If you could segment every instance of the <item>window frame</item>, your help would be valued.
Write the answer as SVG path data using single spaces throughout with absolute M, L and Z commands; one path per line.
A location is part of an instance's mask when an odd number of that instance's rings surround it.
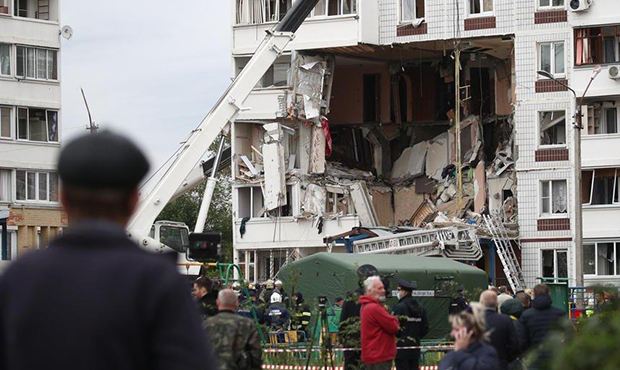
M 1 169 L 0 167 L 0 172 L 4 172 L 3 171 L 8 173 L 9 180 L 8 199 L 4 200 L 0 198 L 0 203 L 12 203 L 15 198 L 14 195 L 15 195 L 14 186 L 15 188 L 14 174 L 13 176 L 14 171 L 10 168 L 2 167 Z
M 13 106 L 0 105 L 0 108 L 8 109 L 9 109 L 9 135 L 8 137 L 2 136 L 1 121 L 2 123 L 2 110 L 0 109 L 0 140 L 13 140 L 15 136 L 16 131 L 15 130 L 16 126 L 14 124 L 15 120 L 14 119 L 15 116 Z
M 618 194 L 620 183 L 618 176 L 620 175 L 619 168 L 595 168 L 593 169 L 586 169 L 582 170 L 582 184 L 583 182 L 583 176 L 584 172 L 592 172 L 589 189 L 589 197 L 588 202 L 584 202 L 585 199 L 582 199 L 582 206 L 589 208 L 598 208 L 615 207 L 620 206 L 620 195 L 616 200 L 616 195 Z M 615 169 L 614 184 L 612 191 L 612 202 L 609 204 L 592 204 L 593 195 L 594 193 L 594 181 L 596 177 L 596 170 L 606 170 L 610 169 Z
M 356 15 L 358 6 L 357 0 L 352 0 L 352 4 L 354 4 L 355 10 L 350 13 L 344 13 L 344 5 L 346 0 L 325 0 L 325 5 L 324 14 L 316 15 L 315 13 L 316 5 L 308 16 L 308 18 L 313 19 L 321 19 L 330 17 L 347 16 Z M 337 14 L 329 15 L 329 5 L 331 1 L 338 1 L 339 5 Z M 296 0 L 294 1 L 300 1 Z
M 2 42 L 0 42 L 0 45 L 4 45 L 8 47 L 8 57 L 9 73 L 7 74 L 3 74 L 1 73 L 2 69 L 0 66 L 0 77 L 11 77 L 13 74 L 13 54 L 14 54 L 12 45 L 8 43 Z
M 583 122 L 584 126 L 583 136 L 595 136 L 602 137 L 600 136 L 620 135 L 620 101 L 609 102 L 608 100 L 603 102 L 595 102 L 582 106 L 582 111 L 585 111 Z M 607 131 L 607 124 L 608 126 L 606 111 L 609 109 L 616 109 L 616 133 L 595 133 L 596 127 L 604 127 L 605 131 Z M 599 115 L 599 119 L 597 123 L 595 115 L 595 110 L 598 110 Z M 590 132 L 591 127 L 593 132 Z
M 540 250 L 540 264 L 541 272 L 540 276 L 547 278 L 551 278 L 555 280 L 560 279 L 567 279 L 569 275 L 569 265 L 570 267 L 568 248 L 545 248 Z M 554 268 L 553 276 L 549 277 L 550 276 L 544 276 L 544 260 L 543 256 L 545 252 L 550 252 L 548 251 L 553 251 L 553 270 Z M 566 253 L 566 277 L 562 277 L 558 276 L 558 253 Z
M 22 203 L 27 203 L 46 204 L 55 205 L 59 204 L 59 196 L 60 190 L 59 177 L 56 171 L 23 169 L 15 169 L 15 177 L 13 193 L 12 195 L 15 202 Z M 20 172 L 24 172 L 24 199 L 18 199 L 18 188 L 17 179 Z M 45 174 L 46 178 L 46 195 L 47 199 L 39 199 L 40 183 L 40 178 L 41 174 Z M 34 199 L 30 199 L 29 188 L 29 174 L 34 174 Z M 52 196 L 51 190 L 52 190 L 51 182 L 53 175 L 55 175 L 56 181 L 56 200 L 51 200 Z
M 537 132 L 538 137 L 537 142 L 537 147 L 542 149 L 559 148 L 568 148 L 569 132 L 568 128 L 567 119 L 568 113 L 566 109 L 549 110 L 545 109 L 545 110 L 536 110 Z M 564 111 L 565 140 L 565 144 L 542 144 L 541 139 L 542 141 L 541 122 L 542 114 L 552 112 L 559 112 Z
M 542 49 L 543 45 L 550 45 L 550 69 L 549 73 L 555 78 L 566 78 L 567 74 L 566 43 L 565 41 L 550 41 L 546 42 L 541 42 L 537 43 L 537 58 L 538 58 L 536 66 L 537 66 L 537 71 L 543 70 L 542 65 Z M 555 56 L 555 49 L 557 44 L 562 44 L 563 48 L 563 55 L 562 55 L 564 70 L 562 73 L 557 73 L 555 70 L 556 59 Z M 544 79 L 543 80 L 547 79 L 546 77 L 540 76 L 536 74 L 538 80 Z
M 553 4 L 553 0 L 549 0 L 549 5 L 540 5 L 541 0 L 537 0 L 536 2 L 537 10 L 553 10 L 566 9 L 566 2 L 565 0 L 561 1 L 564 3 L 561 5 L 551 5 Z
M 584 241 L 583 245 L 594 245 L 594 274 L 589 274 L 585 273 L 586 269 L 585 270 L 586 259 L 584 254 L 583 262 L 584 266 L 583 265 L 584 276 L 590 278 L 600 279 L 618 277 L 620 276 L 620 267 L 618 264 L 618 253 L 620 249 L 620 240 L 610 240 L 604 239 L 606 240 Z M 608 243 L 613 244 L 613 259 L 614 273 L 606 275 L 604 274 L 599 274 L 598 249 L 599 244 L 606 244 Z
M 415 3 L 413 10 L 414 14 L 414 18 L 412 19 L 404 19 L 403 17 L 403 13 L 402 9 L 404 0 L 398 0 L 397 9 L 397 18 L 399 22 L 399 24 L 403 24 L 412 23 L 426 18 L 425 17 L 418 17 L 417 10 Z M 414 2 L 421 1 L 423 2 L 425 14 L 426 12 L 426 0 L 413 0 Z
M 492 2 L 492 10 L 490 11 L 484 11 L 484 1 L 486 0 L 465 0 L 466 2 L 466 6 L 467 16 L 468 18 L 483 17 L 491 16 L 495 14 L 495 0 L 491 0 Z M 471 8 L 471 1 L 474 1 L 478 2 L 481 11 L 478 13 L 472 13 Z
M 16 140 L 22 142 L 48 143 L 49 144 L 60 144 L 60 111 L 56 109 L 41 108 L 33 107 L 16 106 L 14 110 L 15 112 L 15 130 L 14 132 Z M 46 141 L 35 140 L 30 139 L 30 109 L 45 110 L 45 123 Z M 20 138 L 19 123 L 19 113 L 18 113 L 20 109 L 26 109 L 27 113 L 27 139 Z M 49 112 L 55 112 L 56 114 L 57 125 L 56 130 L 56 141 L 49 141 Z
M 548 219 L 559 218 L 557 219 L 569 218 L 570 203 L 570 199 L 568 197 L 568 179 L 549 179 L 547 180 L 539 180 L 538 209 L 538 217 L 541 219 Z M 562 181 L 566 183 L 566 213 L 553 213 L 553 182 L 559 182 Z M 549 207 L 550 213 L 543 213 L 543 188 L 545 183 L 549 183 Z
M 16 62 L 15 69 L 15 76 L 20 80 L 42 81 L 59 82 L 59 77 L 60 71 L 59 64 L 59 56 L 58 49 L 39 47 L 24 45 L 16 45 L 15 50 L 15 58 Z M 45 78 L 39 77 L 38 54 L 38 50 L 46 50 L 45 59 Z M 55 58 L 56 62 L 55 69 L 56 78 L 49 78 L 50 67 L 49 64 L 49 52 L 55 53 Z M 29 65 L 28 62 L 28 50 L 34 50 L 34 56 L 33 65 L 34 70 L 33 77 L 28 76 Z M 20 48 L 25 50 L 24 55 L 22 68 L 24 73 L 23 75 L 18 74 L 19 69 L 17 63 L 17 56 Z

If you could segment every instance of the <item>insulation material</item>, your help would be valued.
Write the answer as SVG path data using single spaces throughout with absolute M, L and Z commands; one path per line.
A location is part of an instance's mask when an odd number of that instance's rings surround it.
M 272 210 L 287 204 L 286 191 L 286 171 L 284 157 L 284 148 L 281 141 L 284 139 L 284 133 L 279 123 L 270 123 L 263 126 L 266 131 L 264 137 L 264 143 L 262 146 L 265 185 L 264 190 L 264 204 L 266 210 Z
M 306 189 L 302 209 L 303 207 L 303 213 L 315 215 L 320 216 L 325 213 L 325 209 L 327 194 L 326 189 L 322 187 L 315 184 L 309 184 Z
M 372 202 L 377 214 L 378 221 L 381 226 L 389 226 L 394 225 L 394 210 L 392 206 L 392 192 L 390 188 L 384 187 L 371 187 L 370 192 L 372 198 Z
M 485 166 L 484 161 L 480 161 L 477 165 L 474 172 L 474 212 L 479 213 L 483 213 L 486 207 L 487 192 L 486 185 L 486 177 Z
M 392 170 L 392 180 L 401 180 L 418 177 L 424 175 L 424 170 L 427 152 L 427 142 L 421 142 L 411 147 L 406 148 L 398 159 L 394 164 Z
M 325 171 L 325 155 L 326 139 L 323 130 L 320 126 L 312 125 L 312 133 L 310 153 L 310 165 L 309 172 L 313 174 L 323 174 Z
M 319 118 L 324 85 L 327 68 L 327 63 L 320 58 L 308 56 L 299 55 L 295 65 L 298 66 L 295 70 L 296 75 L 295 82 L 295 93 L 301 96 L 301 106 L 298 107 L 300 116 L 310 120 Z
M 408 223 L 412 215 L 414 210 L 418 209 L 425 200 L 425 196 L 422 194 L 418 194 L 415 187 L 412 186 L 408 187 L 394 187 L 394 217 L 396 225 L 402 225 Z
M 426 158 L 426 173 L 427 177 L 437 180 L 442 180 L 442 173 L 444 168 L 448 165 L 449 145 L 449 136 L 447 132 L 445 132 L 428 141 L 428 146 Z
M 378 225 L 378 218 L 375 210 L 368 190 L 365 183 L 361 181 L 353 183 L 350 187 L 351 197 L 357 214 L 360 220 L 361 226 L 369 227 Z

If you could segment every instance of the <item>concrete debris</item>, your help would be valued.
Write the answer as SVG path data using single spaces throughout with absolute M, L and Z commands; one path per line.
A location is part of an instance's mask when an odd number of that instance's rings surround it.
M 424 169 L 425 167 L 428 144 L 426 142 L 422 142 L 410 147 L 406 148 L 398 159 L 394 164 L 392 170 L 392 175 L 391 177 L 393 181 L 408 179 L 425 175 Z
M 448 143 L 449 141 L 449 136 L 447 132 L 437 136 L 428 142 L 428 145 L 425 164 L 426 176 L 434 179 L 440 181 L 442 180 L 442 173 L 444 168 L 448 165 L 449 147 Z
M 265 130 L 264 143 L 262 146 L 262 151 L 264 167 L 264 181 L 265 185 L 264 190 L 264 205 L 267 210 L 272 210 L 278 208 L 287 204 L 286 189 L 286 174 L 284 158 L 284 148 L 282 144 L 285 135 L 279 123 L 272 123 L 262 126 Z

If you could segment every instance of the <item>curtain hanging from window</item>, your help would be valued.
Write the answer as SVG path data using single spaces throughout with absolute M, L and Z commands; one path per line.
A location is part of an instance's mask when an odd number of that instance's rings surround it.
M 10 201 L 11 190 L 10 185 L 11 187 L 11 171 L 7 170 L 0 170 L 0 201 Z

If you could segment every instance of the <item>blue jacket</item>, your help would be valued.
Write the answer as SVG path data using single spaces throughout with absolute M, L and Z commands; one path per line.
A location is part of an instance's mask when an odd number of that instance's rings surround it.
M 439 370 L 499 370 L 500 368 L 496 350 L 488 344 L 480 341 L 471 344 L 464 350 L 449 352 L 442 360 L 439 365 Z

